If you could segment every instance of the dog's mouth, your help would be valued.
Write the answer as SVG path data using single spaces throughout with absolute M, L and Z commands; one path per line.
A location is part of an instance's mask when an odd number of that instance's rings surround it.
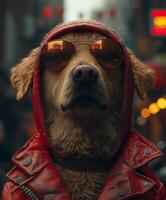
M 61 109 L 64 113 L 65 112 L 70 109 L 75 109 L 79 108 L 77 109 L 81 110 L 79 109 L 84 110 L 86 111 L 90 109 L 95 109 L 103 111 L 106 110 L 107 105 L 99 100 L 100 99 L 96 97 L 88 94 L 84 94 L 80 95 L 76 95 L 78 96 L 72 98 L 69 102 L 70 103 L 64 104 L 61 105 Z

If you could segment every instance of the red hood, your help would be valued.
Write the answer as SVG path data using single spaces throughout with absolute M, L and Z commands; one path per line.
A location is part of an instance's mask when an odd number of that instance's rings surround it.
M 132 102 L 133 96 L 133 88 L 134 86 L 131 66 L 129 57 L 128 52 L 120 37 L 110 28 L 109 28 L 98 22 L 94 21 L 73 21 L 75 22 L 70 22 L 65 24 L 61 24 L 52 29 L 44 38 L 41 44 L 40 49 L 41 51 L 41 49 L 45 43 L 55 38 L 56 37 L 68 32 L 76 30 L 91 31 L 99 33 L 110 38 L 121 45 L 123 49 L 124 59 L 124 73 L 123 96 L 123 104 L 121 112 L 121 116 L 119 124 L 119 131 L 118 129 L 119 138 L 118 140 L 119 142 L 115 149 L 113 153 L 114 156 L 116 152 L 117 152 L 121 144 L 121 143 L 125 138 L 130 129 L 131 123 Z M 32 94 L 32 101 L 34 113 L 35 118 L 37 127 L 39 133 L 48 135 L 49 137 L 49 132 L 45 123 L 45 116 L 43 104 L 41 97 L 41 88 L 40 71 L 41 65 L 40 67 L 39 56 L 36 60 L 34 73 L 33 77 Z M 40 50 L 39 53 L 40 55 Z

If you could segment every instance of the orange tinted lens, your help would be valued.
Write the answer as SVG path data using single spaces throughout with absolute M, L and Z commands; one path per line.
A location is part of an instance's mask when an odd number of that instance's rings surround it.
M 121 63 L 123 55 L 122 48 L 119 44 L 114 42 L 110 39 L 102 39 L 97 41 L 96 41 L 92 44 L 90 48 L 91 52 L 95 57 L 98 62 L 103 66 L 108 68 L 116 66 L 119 66 Z
M 62 52 L 64 48 L 64 43 L 67 43 L 63 41 L 52 41 L 48 43 L 43 47 L 42 55 L 47 57 L 48 56 L 49 56 Z
M 102 50 L 104 46 L 104 42 L 106 41 L 103 40 L 97 40 L 99 41 L 95 41 L 91 46 L 91 50 L 95 51 Z
M 41 55 L 45 64 L 48 65 L 55 65 L 55 67 L 59 65 L 65 65 L 69 60 L 73 54 L 75 50 L 73 44 L 67 41 L 59 40 L 55 40 L 48 43 L 43 47 Z

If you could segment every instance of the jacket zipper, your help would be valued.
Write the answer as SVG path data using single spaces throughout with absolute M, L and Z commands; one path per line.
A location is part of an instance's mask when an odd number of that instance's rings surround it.
M 38 196 L 31 190 L 27 187 L 23 185 L 23 186 L 20 187 L 21 191 L 27 195 L 29 199 L 30 198 L 32 200 L 40 200 Z

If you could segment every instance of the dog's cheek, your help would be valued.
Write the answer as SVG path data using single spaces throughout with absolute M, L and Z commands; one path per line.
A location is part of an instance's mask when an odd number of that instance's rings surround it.
M 57 78 L 56 75 L 52 72 L 48 71 L 50 70 L 45 70 L 43 74 L 42 81 L 42 94 L 45 105 L 47 107 L 53 108 L 55 103 L 56 90 L 57 86 L 57 80 L 56 82 Z
M 68 100 L 69 96 L 71 96 L 69 92 L 70 88 L 71 82 L 69 79 L 70 75 L 69 77 L 69 72 L 66 68 L 65 70 L 61 71 L 58 73 L 56 73 L 56 80 L 54 80 L 54 87 L 53 85 L 51 91 L 53 100 L 55 103 L 55 107 L 59 109 L 61 105 L 66 103 Z
M 104 77 L 105 79 L 109 101 L 109 107 L 111 110 L 114 109 L 118 108 L 120 109 L 122 104 L 123 88 L 123 75 L 121 71 L 119 70 L 114 70 L 110 71 L 106 73 L 105 72 L 105 77 Z

